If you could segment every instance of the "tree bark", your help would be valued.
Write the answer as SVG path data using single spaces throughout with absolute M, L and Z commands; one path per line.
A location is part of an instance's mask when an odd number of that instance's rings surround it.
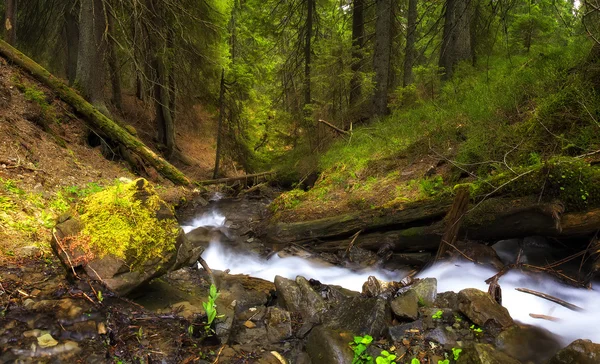
M 223 121 L 225 110 L 225 102 L 224 98 L 225 94 L 225 70 L 223 67 L 221 75 L 220 87 L 219 98 L 219 105 L 220 107 L 219 112 L 217 134 L 217 142 L 215 160 L 215 165 L 213 175 L 213 179 L 217 179 L 219 173 L 220 161 L 222 145 L 222 137 Z
M 105 14 L 103 0 L 81 0 L 79 19 L 79 39 L 76 83 L 80 89 L 84 97 L 92 104 L 100 109 L 105 110 L 104 98 L 103 91 L 105 79 L 105 58 L 106 40 L 103 36 L 105 25 Z
M 407 22 L 408 24 L 406 40 L 405 55 L 403 71 L 403 86 L 405 87 L 413 83 L 414 79 L 413 74 L 413 68 L 415 57 L 415 49 L 416 29 L 418 13 L 417 12 L 417 0 L 409 0 Z
M 47 86 L 52 90 L 65 102 L 72 106 L 78 114 L 82 116 L 89 126 L 96 131 L 119 143 L 129 150 L 137 154 L 145 161 L 155 168 L 161 175 L 175 183 L 181 185 L 188 185 L 191 183 L 187 177 L 176 168 L 155 153 L 139 140 L 103 114 L 99 111 L 76 92 L 35 62 L 5 42 L 0 40 L 0 55 L 6 58 L 31 74 L 39 81 Z
M 305 59 L 304 80 L 304 106 L 311 104 L 311 56 L 312 48 L 311 44 L 312 40 L 314 10 L 315 4 L 315 0 L 306 0 L 307 8 L 307 12 L 305 34 L 305 38 L 304 55 Z
M 363 67 L 364 26 L 364 0 L 353 0 L 352 27 L 352 62 L 351 67 L 352 73 L 352 77 L 350 81 L 350 106 L 352 107 L 359 102 L 362 92 L 361 75 L 360 73 Z
M 79 2 L 75 1 L 72 5 L 68 6 L 65 13 L 65 25 L 66 47 L 67 55 L 66 72 L 68 83 L 72 86 L 76 80 L 78 59 L 79 35 Z
M 388 92 L 390 81 L 391 38 L 392 28 L 392 0 L 376 0 L 376 18 L 375 41 L 374 60 L 375 84 L 376 82 L 373 103 L 373 113 L 376 115 L 386 115 L 388 112 L 387 104 Z
M 108 34 L 109 40 L 107 45 L 108 53 L 108 62 L 110 73 L 112 92 L 112 102 L 118 111 L 122 111 L 122 98 L 121 83 L 120 70 L 116 47 L 117 47 L 116 36 L 114 28 L 114 14 L 111 12 L 108 16 Z
M 14 45 L 16 44 L 17 32 L 17 21 L 16 17 L 17 11 L 17 0 L 6 0 L 5 5 L 6 7 L 5 12 L 4 27 L 6 34 L 6 40 L 9 44 Z
M 171 108 L 172 98 L 170 94 L 169 81 L 171 71 L 169 68 L 167 54 L 169 31 L 168 26 L 163 19 L 159 2 L 155 0 L 148 0 L 149 5 L 148 8 L 151 13 L 148 20 L 154 24 L 155 29 L 149 31 L 150 51 L 152 60 L 151 65 L 153 69 L 154 79 L 154 94 L 155 122 L 158 141 L 162 144 L 164 151 L 163 153 L 168 160 L 174 155 L 175 148 L 174 116 Z
M 468 60 L 472 57 L 470 34 L 470 23 L 469 4 L 470 0 L 446 0 L 443 36 L 439 64 L 440 67 L 444 68 L 443 80 L 447 80 L 451 78 L 454 72 L 454 67 L 461 61 Z
M 440 260 L 445 256 L 448 249 L 455 245 L 463 220 L 463 218 L 467 211 L 470 197 L 468 187 L 463 187 L 458 190 L 451 208 L 446 217 L 446 228 L 436 255 L 436 260 Z

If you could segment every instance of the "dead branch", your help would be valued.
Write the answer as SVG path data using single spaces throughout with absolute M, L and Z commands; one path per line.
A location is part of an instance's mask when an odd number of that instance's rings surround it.
M 540 319 L 542 319 L 550 321 L 557 322 L 561 321 L 561 319 L 556 317 L 540 314 L 536 314 L 530 313 L 529 316 L 533 318 Z
M 328 126 L 337 132 L 344 135 L 351 135 L 351 133 L 345 130 L 341 129 L 326 121 L 321 119 L 318 120 L 318 121 Z
M 209 276 L 212 285 L 213 285 L 217 288 L 216 282 L 212 271 L 205 260 L 201 257 L 198 257 L 198 261 L 201 266 L 202 266 Z
M 580 312 L 585 311 L 584 309 L 580 307 L 575 305 L 553 296 L 540 292 L 532 290 L 525 288 L 514 288 L 518 291 L 525 293 L 531 294 L 538 297 L 545 299 L 558 304 L 571 310 Z
M 252 178 L 259 179 L 257 178 L 265 177 L 269 176 L 275 173 L 274 171 L 267 171 L 269 172 L 264 172 L 234 177 L 216 179 L 200 181 L 195 182 L 197 185 L 202 186 L 218 184 L 223 184 L 225 183 L 245 180 Z

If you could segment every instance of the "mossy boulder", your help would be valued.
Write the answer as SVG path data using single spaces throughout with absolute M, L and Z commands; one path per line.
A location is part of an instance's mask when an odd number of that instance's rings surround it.
M 144 179 L 139 179 L 129 183 L 118 183 L 84 199 L 77 212 L 72 212 L 60 218 L 53 234 L 52 245 L 53 249 L 69 272 L 82 268 L 90 277 L 100 280 L 116 293 L 124 295 L 141 285 L 168 272 L 195 263 L 203 250 L 202 246 L 195 245 L 189 242 L 174 215 L 173 211 L 157 194 L 149 182 Z

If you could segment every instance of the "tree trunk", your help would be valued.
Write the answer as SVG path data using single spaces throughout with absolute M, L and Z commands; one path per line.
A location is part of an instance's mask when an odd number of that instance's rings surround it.
M 164 149 L 164 154 L 167 159 L 171 158 L 175 150 L 174 117 L 171 108 L 172 98 L 170 94 L 169 82 L 171 70 L 169 68 L 167 62 L 169 61 L 166 57 L 168 45 L 169 32 L 168 25 L 164 22 L 160 9 L 160 3 L 153 0 L 149 0 L 149 9 L 151 12 L 149 19 L 153 24 L 155 29 L 149 28 L 150 51 L 152 59 L 151 65 L 153 69 L 154 77 L 154 92 L 155 122 L 158 140 L 162 145 Z
M 443 80 L 447 80 L 451 78 L 454 72 L 454 68 L 459 61 L 469 60 L 471 57 L 470 22 L 470 16 L 468 6 L 470 0 L 446 0 L 442 46 L 440 56 L 439 66 L 444 68 Z
M 311 104 L 311 53 L 312 49 L 311 44 L 312 39 L 313 23 L 315 0 L 306 0 L 307 6 L 307 13 L 305 35 L 305 42 L 304 53 L 305 59 L 304 82 L 304 106 Z
M 405 55 L 403 71 L 403 86 L 405 87 L 413 83 L 414 79 L 413 74 L 413 68 L 415 57 L 415 47 L 416 29 L 418 13 L 417 12 L 417 0 L 409 0 L 408 7 L 408 13 L 407 20 L 408 24 L 406 40 Z
M 352 62 L 351 67 L 352 73 L 352 77 L 350 81 L 350 107 L 354 107 L 359 102 L 362 92 L 361 75 L 360 73 L 362 69 L 364 60 L 363 57 L 364 35 L 364 0 L 353 0 L 352 27 Z
M 186 176 L 173 166 L 156 154 L 138 139 L 133 136 L 113 121 L 100 112 L 78 94 L 59 79 L 55 77 L 42 67 L 5 42 L 0 40 L 0 55 L 6 58 L 31 74 L 39 81 L 47 86 L 54 92 L 65 102 L 72 106 L 78 114 L 82 116 L 90 127 L 97 132 L 107 136 L 110 139 L 119 143 L 129 150 L 135 153 L 152 166 L 162 175 L 166 178 L 177 184 L 184 185 L 189 185 L 190 181 Z
M 6 0 L 5 5 L 6 6 L 5 13 L 4 25 L 6 40 L 10 45 L 15 45 L 16 41 L 17 33 L 17 23 L 16 19 L 17 11 L 17 0 Z
M 106 41 L 102 35 L 106 26 L 103 0 L 81 0 L 79 19 L 79 39 L 76 83 L 84 96 L 88 101 L 100 109 L 106 110 L 104 103 L 103 91 L 105 79 L 105 58 Z
M 217 141 L 214 172 L 213 175 L 213 180 L 218 178 L 221 153 L 222 145 L 222 137 L 223 121 L 225 110 L 225 102 L 224 98 L 225 94 L 225 71 L 223 67 L 221 75 L 220 89 L 219 98 L 219 105 L 220 105 L 218 121 Z
M 112 91 L 112 104 L 120 111 L 122 111 L 122 101 L 121 80 L 119 63 L 116 50 L 117 44 L 115 37 L 116 37 L 114 26 L 114 14 L 108 14 L 108 33 L 109 41 L 107 45 L 108 47 L 108 61 L 110 72 Z
M 79 24 L 78 20 L 79 14 L 79 2 L 75 1 L 72 5 L 68 6 L 65 13 L 65 24 L 66 46 L 67 53 L 66 72 L 68 83 L 72 86 L 76 81 L 78 58 L 79 36 Z
M 376 115 L 386 115 L 388 112 L 387 104 L 388 92 L 390 81 L 391 36 L 392 28 L 392 0 L 376 0 L 376 18 L 375 41 L 374 60 L 375 82 L 375 90 L 373 102 L 373 113 Z

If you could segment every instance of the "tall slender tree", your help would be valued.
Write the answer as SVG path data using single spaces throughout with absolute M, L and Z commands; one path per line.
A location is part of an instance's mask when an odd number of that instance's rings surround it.
M 16 44 L 17 32 L 17 22 L 16 18 L 17 10 L 17 0 L 5 0 L 5 12 L 4 27 L 6 34 L 6 40 L 9 44 L 14 45 Z
M 106 39 L 104 36 L 104 30 L 106 26 L 105 8 L 102 0 L 81 0 L 79 19 L 79 39 L 77 65 L 76 83 L 86 99 L 96 106 L 106 111 L 103 92 L 105 78 L 105 63 Z
M 471 47 L 471 38 L 469 5 L 471 0 L 446 0 L 445 6 L 443 36 L 439 62 L 439 66 L 444 68 L 444 73 L 441 79 L 446 80 L 452 77 L 455 65 L 461 61 L 470 60 L 472 56 Z
M 352 108 L 359 100 L 362 93 L 361 74 L 360 74 L 363 67 L 364 59 L 363 50 L 365 33 L 364 28 L 364 10 L 365 0 L 353 0 L 352 23 L 352 64 L 351 62 L 352 77 L 350 83 L 349 101 Z
M 391 72 L 392 22 L 393 17 L 392 10 L 392 0 L 376 0 L 376 15 L 375 38 L 374 60 L 373 65 L 375 73 L 375 80 L 376 84 L 373 99 L 373 113 L 376 115 L 384 115 L 388 113 L 387 103 Z
M 407 29 L 404 64 L 403 65 L 403 87 L 413 83 L 413 68 L 415 57 L 415 44 L 417 24 L 417 19 L 418 15 L 417 10 L 417 0 L 408 0 Z

